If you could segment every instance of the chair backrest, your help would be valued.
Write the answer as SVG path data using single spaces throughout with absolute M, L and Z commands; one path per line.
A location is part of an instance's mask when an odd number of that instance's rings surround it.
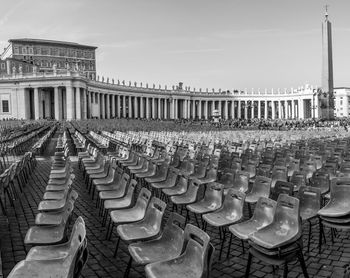
M 173 212 L 174 213 L 171 213 L 166 223 L 162 234 L 162 238 L 164 239 L 168 239 L 168 243 L 169 242 L 177 247 L 182 246 L 184 239 L 184 233 L 185 217 L 182 216 L 177 213 Z M 181 252 L 181 248 L 179 248 L 180 253 Z
M 300 187 L 301 186 L 306 186 L 306 176 L 305 172 L 299 171 L 295 171 L 292 176 L 290 180 L 291 184 L 292 182 L 294 186 L 294 190 L 297 191 Z
M 272 179 L 264 176 L 256 176 L 253 186 L 250 192 L 251 193 L 255 193 L 259 192 L 264 194 L 267 198 L 270 194 L 271 186 Z
M 258 200 L 254 210 L 254 213 L 251 219 L 258 223 L 257 228 L 259 229 L 268 225 L 272 223 L 276 208 L 277 203 L 276 201 L 269 198 L 264 197 L 260 197 Z
M 279 223 L 280 227 L 281 225 L 285 225 L 285 229 L 295 230 L 294 231 L 294 233 L 300 233 L 301 231 L 300 212 L 299 200 L 297 198 L 290 196 L 286 194 L 280 194 L 277 200 L 277 204 L 273 222 L 278 223 Z
M 206 178 L 215 178 L 216 180 L 217 176 L 217 168 L 211 168 L 207 171 L 206 176 Z
M 182 255 L 185 259 L 185 261 L 189 262 L 194 267 L 198 267 L 201 269 L 194 269 L 194 272 L 202 274 L 205 273 L 205 266 L 207 265 L 207 261 L 208 252 L 210 244 L 210 238 L 208 234 L 202 230 L 195 226 L 191 224 L 187 224 L 185 228 L 184 234 L 183 255 Z
M 318 212 L 318 211 L 321 207 L 321 192 L 320 188 L 313 187 L 309 186 L 301 186 L 298 193 L 298 198 L 300 202 L 300 208 L 301 212 L 306 211 L 311 211 Z
M 136 201 L 135 206 L 136 207 L 143 209 L 146 209 L 150 200 L 151 196 L 151 192 L 147 189 L 143 187 L 140 191 L 140 192 Z
M 233 186 L 233 182 L 234 180 L 235 174 L 231 172 L 225 172 L 220 178 L 220 180 L 218 182 L 224 185 L 224 188 L 229 188 Z
M 284 181 L 277 180 L 275 186 L 273 190 L 272 189 L 271 199 L 276 200 L 277 200 L 280 194 L 285 194 L 291 196 L 293 195 L 294 186 L 292 183 Z
M 241 219 L 243 216 L 243 211 L 246 194 L 238 190 L 232 188 L 227 191 L 221 210 L 227 212 L 227 214 L 230 218 L 235 219 Z
M 203 199 L 214 206 L 218 208 L 222 206 L 223 192 L 224 187 L 222 184 L 215 182 L 210 182 L 212 183 L 207 184 L 205 194 Z
M 158 231 L 160 231 L 162 223 L 163 216 L 166 208 L 166 203 L 156 197 L 152 197 L 146 210 L 144 218 L 140 221 L 142 222 L 149 225 L 153 228 Z
M 249 186 L 249 173 L 248 173 L 244 171 L 237 171 L 237 174 L 236 172 L 234 180 L 233 184 L 233 188 L 239 190 L 243 192 L 245 192 L 248 190 Z

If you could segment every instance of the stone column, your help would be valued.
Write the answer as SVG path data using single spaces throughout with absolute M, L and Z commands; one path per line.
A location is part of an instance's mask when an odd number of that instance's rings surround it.
M 174 119 L 178 119 L 179 115 L 178 114 L 178 99 L 175 99 L 175 115 Z
M 79 120 L 81 119 L 81 103 L 80 88 L 78 87 L 75 88 L 76 102 L 76 119 Z
M 251 119 L 254 119 L 255 118 L 254 107 L 254 101 L 251 101 Z
M 258 100 L 258 114 L 257 118 L 260 119 L 261 119 L 261 102 L 262 101 Z
M 34 88 L 34 107 L 35 119 L 39 119 L 40 118 L 39 103 L 39 88 Z
M 87 102 L 86 89 L 82 89 L 82 119 L 87 119 L 88 115 L 87 114 Z
M 205 120 L 208 120 L 208 100 L 205 100 L 204 103 L 204 116 Z
M 224 111 L 225 109 L 224 114 L 224 119 L 227 120 L 228 118 L 228 102 L 226 99 L 225 104 Z
M 60 116 L 59 103 L 59 94 L 58 87 L 54 87 L 54 108 L 55 118 L 56 120 L 60 120 Z
M 158 106 L 157 104 L 158 112 L 158 119 L 162 119 L 162 115 L 161 102 L 161 98 L 158 98 Z
M 112 118 L 115 118 L 116 114 L 115 109 L 116 108 L 115 105 L 116 107 L 115 100 L 115 96 L 116 95 L 112 94 Z
M 303 99 L 299 99 L 299 104 L 298 102 L 299 110 L 298 108 L 299 112 L 299 118 L 303 119 L 305 118 L 304 111 L 304 101 Z
M 69 86 L 66 86 L 66 100 L 67 116 L 67 120 L 73 120 L 74 118 L 74 100 L 73 87 Z
M 111 104 L 110 96 L 111 96 L 110 94 L 106 94 L 106 118 L 109 119 L 111 118 L 111 109 L 110 102 Z
M 295 102 L 292 98 L 291 103 L 291 117 L 294 118 L 295 118 Z
M 120 118 L 121 118 L 121 99 L 120 95 L 117 95 L 117 107 L 116 105 L 117 113 L 117 117 Z
M 155 103 L 155 99 L 153 96 L 152 101 L 152 119 L 156 119 L 156 110 Z
M 241 116 L 241 102 L 242 101 L 238 100 L 238 119 L 239 119 L 243 118 Z
M 166 97 L 164 100 L 164 119 L 167 120 L 168 118 L 168 100 Z
M 233 99 L 231 102 L 231 119 L 235 119 L 235 102 Z
M 148 97 L 146 97 L 146 118 L 149 119 L 150 119 L 150 102 Z
M 138 99 L 135 95 L 134 100 L 134 118 L 138 118 L 139 117 L 138 113 L 139 115 L 138 110 Z
M 142 120 L 144 117 L 144 98 L 142 97 L 140 97 L 140 114 L 139 116 Z
M 102 119 L 105 119 L 106 117 L 105 101 L 105 94 L 101 93 L 101 104 L 102 108 L 100 109 L 102 109 L 101 114 L 102 112 Z
M 218 102 L 218 108 L 220 117 L 223 118 L 222 111 L 222 103 L 220 99 Z
M 265 105 L 264 108 L 265 106 L 264 115 L 264 119 L 267 119 L 268 117 L 268 101 L 266 100 L 264 101 Z
M 244 118 L 247 119 L 248 119 L 248 112 L 247 101 L 243 102 L 245 103 L 244 110 Z
M 275 107 L 275 103 L 272 99 L 271 103 L 272 105 L 272 119 L 275 119 L 276 115 Z
M 202 100 L 199 100 L 198 103 L 198 117 L 200 121 L 202 118 Z
M 192 100 L 192 116 L 191 114 L 193 120 L 194 119 L 196 118 L 196 100 Z
M 129 95 L 128 98 L 128 117 L 129 119 L 133 118 L 133 113 L 132 96 Z
M 87 111 L 87 115 L 86 113 L 88 119 L 92 117 L 91 104 L 91 91 L 90 93 L 87 89 L 85 93 L 86 94 L 87 108 L 86 106 Z

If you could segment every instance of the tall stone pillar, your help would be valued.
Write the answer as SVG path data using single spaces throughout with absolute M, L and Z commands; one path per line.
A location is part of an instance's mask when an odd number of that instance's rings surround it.
M 40 118 L 39 103 L 39 88 L 34 88 L 34 110 L 35 118 L 36 120 Z
M 179 115 L 178 110 L 178 99 L 175 99 L 175 104 L 174 108 L 175 106 L 174 112 L 175 110 L 175 115 L 174 119 L 178 119 Z
M 138 106 L 138 97 L 135 96 L 134 99 L 134 118 L 139 118 L 138 111 L 139 113 Z
M 272 108 L 272 119 L 275 119 L 276 117 L 275 105 L 275 101 L 272 100 L 271 102 Z
M 245 103 L 244 110 L 244 118 L 247 119 L 248 119 L 248 112 L 247 101 L 243 102 Z
M 66 102 L 67 120 L 73 120 L 74 118 L 74 100 L 73 87 L 69 86 L 66 86 Z
M 264 113 L 264 119 L 267 119 L 268 117 L 268 101 L 266 100 L 265 99 L 264 104 L 265 105 L 264 108 L 265 108 Z
M 148 97 L 146 97 L 146 118 L 149 119 L 150 119 L 150 101 Z
M 60 120 L 61 118 L 60 119 L 59 98 L 59 92 L 58 87 L 54 87 L 54 108 L 55 118 L 56 120 Z
M 119 95 L 117 95 L 117 103 L 116 107 L 117 111 L 117 117 L 120 118 L 121 118 L 121 96 Z
M 261 119 L 261 102 L 262 101 L 258 100 L 258 114 L 257 118 L 260 119 Z
M 241 106 L 241 102 L 239 99 L 238 101 L 238 119 L 241 119 L 242 118 L 241 113 L 242 108 L 241 110 L 242 107 Z
M 161 98 L 158 98 L 158 106 L 157 104 L 158 112 L 158 119 L 162 119 L 162 111 L 161 102 Z
M 303 99 L 299 99 L 298 103 L 299 111 L 299 118 L 304 119 L 305 119 L 304 108 L 304 101 Z
M 139 117 L 142 119 L 145 117 L 144 112 L 144 98 L 142 97 L 140 97 L 140 113 Z
M 81 88 L 77 87 L 75 89 L 76 103 L 75 101 L 76 107 L 76 119 L 79 120 L 81 119 L 81 100 L 80 89 Z
M 106 94 L 105 97 L 106 95 L 106 106 L 105 104 L 106 108 L 106 119 L 110 119 L 111 115 L 110 99 L 110 94 Z
M 224 106 L 225 104 L 224 111 L 225 109 L 224 114 L 224 119 L 227 120 L 228 118 L 228 100 L 226 100 Z
M 105 119 L 106 115 L 105 104 L 105 94 L 101 93 L 100 96 L 101 94 L 101 109 L 102 119 Z
M 133 109 L 132 100 L 132 96 L 129 95 L 128 98 L 128 118 L 131 119 L 133 118 Z
M 202 118 L 202 100 L 199 100 L 198 103 L 198 117 L 200 121 Z
M 254 119 L 255 118 L 254 107 L 254 101 L 251 101 L 251 118 Z
M 116 108 L 115 99 L 116 96 L 113 94 L 112 95 L 112 102 L 111 107 L 112 105 L 112 110 L 111 114 L 112 118 L 115 118 L 116 114 L 115 109 Z
M 235 119 L 235 102 L 233 99 L 231 102 L 231 119 Z
M 86 89 L 82 89 L 82 119 L 87 119 L 88 115 L 87 114 L 87 98 L 86 93 L 87 95 Z
M 155 97 L 153 97 L 152 100 L 152 119 L 156 119 L 156 112 L 155 101 Z
M 164 119 L 167 120 L 168 118 L 168 100 L 166 97 L 164 100 Z

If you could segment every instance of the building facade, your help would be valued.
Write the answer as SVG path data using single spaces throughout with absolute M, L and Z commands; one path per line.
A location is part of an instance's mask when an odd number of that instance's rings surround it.
M 131 118 L 154 119 L 210 119 L 214 110 L 218 110 L 222 119 L 295 119 L 318 118 L 320 108 L 318 104 L 319 100 L 316 88 L 306 85 L 295 90 L 247 91 L 205 91 L 183 88 L 181 83 L 171 89 L 140 84 L 122 81 L 90 79 L 82 72 L 77 69 L 73 70 L 63 70 L 53 69 L 53 72 L 39 72 L 25 73 L 17 71 L 0 76 L 0 118 L 36 119 L 49 118 L 60 120 L 87 119 L 92 118 Z
M 335 110 L 334 112 L 336 117 L 342 118 L 343 117 L 349 117 L 350 115 L 350 88 L 348 87 L 340 87 L 338 88 L 334 88 L 334 92 L 335 98 L 334 102 L 335 104 Z
M 33 69 L 39 72 L 52 72 L 54 67 L 59 70 L 66 69 L 77 69 L 85 74 L 88 77 L 93 79 L 96 74 L 96 68 L 95 53 L 96 47 L 69 42 L 55 41 L 50 40 L 26 39 L 10 39 L 8 45 L 0 56 L 0 75 L 10 74 L 14 71 L 25 73 L 32 73 Z

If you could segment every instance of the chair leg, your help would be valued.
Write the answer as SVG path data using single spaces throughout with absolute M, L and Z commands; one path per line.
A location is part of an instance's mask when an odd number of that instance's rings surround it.
M 230 232 L 230 237 L 229 242 L 228 249 L 227 253 L 226 258 L 229 258 L 231 246 L 233 234 L 231 233 Z
M 248 257 L 246 269 L 245 276 L 245 278 L 249 278 L 250 268 L 252 260 L 252 255 L 249 251 Z
M 223 228 L 219 228 L 222 230 L 223 238 L 222 239 L 221 246 L 219 256 L 219 260 L 221 260 L 222 251 L 224 246 L 225 238 L 225 230 L 224 232 Z
M 324 236 L 323 226 L 321 220 L 322 219 L 317 220 L 319 221 L 319 255 L 321 252 L 322 240 L 323 234 Z
M 307 269 L 303 255 L 302 250 L 301 248 L 300 248 L 297 255 L 298 255 L 298 257 L 303 273 L 305 278 L 309 278 L 307 271 Z
M 309 230 L 308 239 L 308 243 L 307 252 L 309 253 L 310 246 L 311 236 L 311 231 L 312 225 L 310 220 L 308 221 L 309 223 Z
M 287 260 L 284 264 L 283 278 L 287 278 L 288 274 L 288 265 Z
M 128 278 L 129 277 L 129 273 L 132 265 L 132 262 L 133 260 L 131 255 L 128 263 L 127 268 L 124 274 L 124 278 Z

